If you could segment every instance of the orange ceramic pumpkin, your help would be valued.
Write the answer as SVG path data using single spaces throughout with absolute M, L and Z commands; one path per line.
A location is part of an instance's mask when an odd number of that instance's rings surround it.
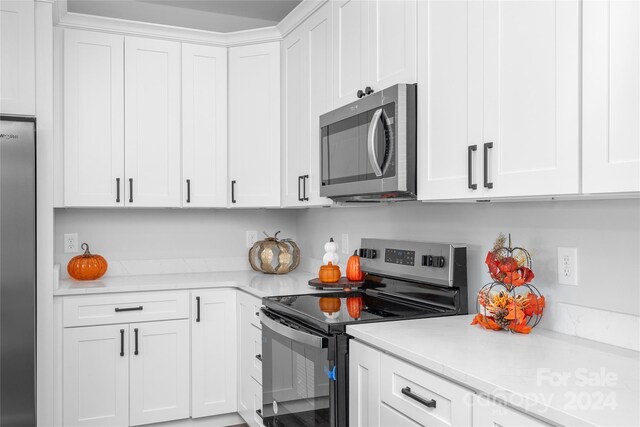
M 320 266 L 319 278 L 322 283 L 334 283 L 338 282 L 341 276 L 341 272 L 339 266 L 333 265 L 330 260 L 327 265 Z
M 357 254 L 357 249 L 352 256 L 348 260 L 346 270 L 346 276 L 348 280 L 353 281 L 361 281 L 364 279 L 364 275 L 361 270 L 360 263 L 360 258 Z
M 346 302 L 349 315 L 353 318 L 357 320 L 361 317 L 361 311 L 364 305 L 362 296 L 353 296 L 351 297 L 347 297 Z
M 331 297 L 320 297 L 319 303 L 320 309 L 324 312 L 328 314 L 332 314 L 339 311 L 341 306 L 341 302 L 339 298 Z
M 100 255 L 94 255 L 89 252 L 89 247 L 85 242 L 80 247 L 85 250 L 84 254 L 73 257 L 68 263 L 67 270 L 71 277 L 78 280 L 94 280 L 103 276 L 107 270 L 108 264 L 106 260 Z

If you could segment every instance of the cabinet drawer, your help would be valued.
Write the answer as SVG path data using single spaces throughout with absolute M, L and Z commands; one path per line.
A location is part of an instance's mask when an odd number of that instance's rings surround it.
M 257 298 L 253 300 L 251 305 L 252 309 L 251 324 L 255 326 L 259 329 L 261 329 L 261 324 L 260 320 L 259 315 L 262 305 L 261 300 Z
M 251 377 L 255 380 L 260 384 L 262 384 L 262 334 L 261 330 L 252 325 L 250 329 L 251 348 L 253 348 L 254 357 L 252 358 L 251 373 Z
M 252 394 L 251 392 L 252 400 L 252 423 L 248 423 L 252 427 L 261 427 L 264 425 L 262 415 L 263 408 L 262 391 L 262 386 L 256 382 L 250 379 L 251 383 Z
M 442 378 L 393 357 L 383 354 L 381 360 L 380 395 L 381 401 L 420 424 L 434 426 L 448 426 L 471 425 L 473 392 Z
M 72 297 L 66 297 L 63 302 L 63 322 L 65 327 L 137 322 L 189 318 L 189 292 L 180 292 L 156 292 L 129 294 L 103 295 Z

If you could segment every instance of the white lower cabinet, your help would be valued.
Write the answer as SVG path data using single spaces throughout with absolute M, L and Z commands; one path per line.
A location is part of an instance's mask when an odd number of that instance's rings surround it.
M 473 425 L 480 427 L 547 427 L 551 425 L 518 411 L 510 408 L 481 396 L 475 395 L 473 401 Z
M 380 352 L 362 344 L 357 341 L 351 341 L 349 347 L 349 388 L 350 392 L 349 411 L 349 425 L 355 427 L 364 427 L 381 425 L 380 414 L 380 385 L 379 381 L 380 371 Z
M 192 291 L 191 340 L 191 414 L 193 418 L 231 413 L 237 411 L 237 350 L 236 338 L 237 334 L 236 309 L 236 291 L 231 289 Z
M 237 297 L 237 313 L 239 364 L 238 375 L 238 402 L 237 411 L 249 426 L 262 426 L 262 385 L 261 336 L 260 322 L 256 320 L 261 305 L 260 299 L 239 291 Z
M 129 326 L 130 372 L 130 416 L 129 425 L 134 426 L 172 420 L 189 418 L 189 320 L 181 320 L 132 324 Z
M 115 325 L 68 328 L 64 330 L 63 367 L 63 393 L 64 397 L 63 422 L 66 427 L 83 426 L 102 427 L 125 426 L 129 425 L 129 324 L 116 324 Z

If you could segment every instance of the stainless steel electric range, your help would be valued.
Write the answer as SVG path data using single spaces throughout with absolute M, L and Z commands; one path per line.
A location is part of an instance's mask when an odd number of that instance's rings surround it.
M 329 290 L 319 293 L 264 298 L 261 314 L 262 329 L 263 391 L 263 405 L 261 413 L 265 426 L 321 426 L 342 427 L 348 425 L 348 383 L 349 337 L 346 333 L 346 326 L 352 324 L 468 314 L 466 245 L 370 239 L 362 239 L 360 252 L 362 269 L 366 274 L 364 286 L 350 290 Z

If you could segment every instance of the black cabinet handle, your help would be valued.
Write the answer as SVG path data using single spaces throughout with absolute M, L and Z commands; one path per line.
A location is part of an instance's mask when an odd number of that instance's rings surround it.
M 473 184 L 473 152 L 477 151 L 477 145 L 470 145 L 472 146 L 468 146 L 468 188 L 474 190 L 478 189 L 477 188 L 477 184 Z
M 120 341 L 121 347 L 120 356 L 123 357 L 124 357 L 124 329 L 120 329 Z
M 303 175 L 303 201 L 309 201 L 309 197 L 307 195 L 307 180 L 309 179 L 309 175 Z
M 368 85 L 365 89 L 365 94 L 368 95 L 372 94 L 375 91 L 369 86 Z
M 120 203 L 120 178 L 116 178 L 117 193 L 116 194 L 116 203 Z
M 263 355 L 259 354 L 254 357 L 261 362 L 263 361 L 262 356 Z
M 133 203 L 133 178 L 129 178 L 129 203 Z
M 134 311 L 139 311 L 143 310 L 143 306 L 140 306 L 136 307 L 120 308 L 116 307 L 115 310 L 115 312 L 119 312 Z
M 303 201 L 304 199 L 301 192 L 301 182 L 305 181 L 303 176 L 299 176 L 298 179 L 298 201 Z
M 235 204 L 236 203 L 235 194 L 235 187 L 236 181 L 234 180 L 232 180 L 231 185 L 231 202 Z
M 188 179 L 186 180 L 187 188 L 187 194 L 186 203 L 190 203 L 190 198 L 191 188 L 190 179 Z
M 200 298 L 198 295 L 196 298 L 196 322 L 200 322 Z
M 135 328 L 134 331 L 134 342 L 135 344 L 134 355 L 138 355 L 139 354 L 138 349 L 138 328 Z
M 358 90 L 357 95 L 358 98 L 361 98 L 365 96 L 365 94 L 362 90 Z
M 488 151 L 489 149 L 493 149 L 493 142 L 489 142 L 484 144 L 484 187 L 489 189 L 493 188 L 493 183 L 488 181 Z
M 432 399 L 431 400 L 427 400 L 418 395 L 417 395 L 412 392 L 411 391 L 410 387 L 405 387 L 401 389 L 402 394 L 403 394 L 418 402 L 427 407 L 432 408 L 436 408 L 436 401 Z
M 263 410 L 259 409 L 255 411 L 258 416 L 262 419 L 263 419 L 262 411 Z

